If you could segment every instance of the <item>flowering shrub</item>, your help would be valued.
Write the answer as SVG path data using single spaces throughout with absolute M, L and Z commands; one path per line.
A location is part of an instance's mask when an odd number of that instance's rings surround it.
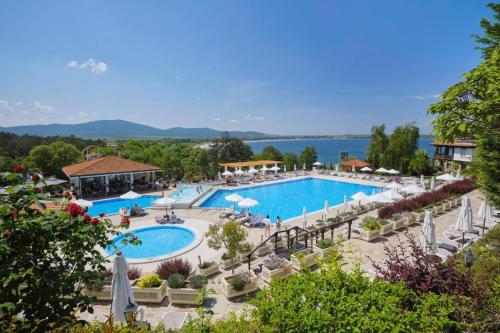
M 173 274 L 181 274 L 186 280 L 190 274 L 192 270 L 192 266 L 187 260 L 179 258 L 175 258 L 173 259 L 167 260 L 160 263 L 156 268 L 155 272 L 159 275 L 161 279 L 166 280 Z
M 141 288 L 155 288 L 159 287 L 162 283 L 162 279 L 156 274 L 151 274 L 143 276 L 138 280 L 137 285 Z
M 405 199 L 383 207 L 379 209 L 378 214 L 379 218 L 389 219 L 395 214 L 414 210 L 428 206 L 446 199 L 454 195 L 459 195 L 467 193 L 474 189 L 474 183 L 471 179 L 461 180 L 444 186 L 438 190 L 424 193 L 410 199 Z
M 274 270 L 279 268 L 285 265 L 286 264 L 286 260 L 273 253 L 274 254 L 270 254 L 263 262 L 264 267 L 265 267 L 270 270 Z
M 360 226 L 361 226 L 363 230 L 369 231 L 380 230 L 382 226 L 380 219 L 373 217 L 368 216 L 363 219 L 363 221 Z
M 235 275 L 229 282 L 229 283 L 233 288 L 234 290 L 239 291 L 243 290 L 247 284 L 249 284 L 251 280 L 251 276 L 250 273 L 245 271 L 246 272 L 241 272 Z

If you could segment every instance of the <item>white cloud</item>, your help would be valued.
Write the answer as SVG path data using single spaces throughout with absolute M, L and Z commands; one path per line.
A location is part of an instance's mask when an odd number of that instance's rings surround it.
M 253 118 L 258 121 L 263 121 L 264 119 L 264 117 L 260 116 L 254 116 Z
M 413 96 L 408 96 L 404 98 L 407 99 L 420 100 L 424 100 L 425 98 L 425 96 L 419 95 L 415 95 Z
M 97 74 L 101 74 L 107 71 L 107 64 L 103 62 L 98 62 L 94 59 L 93 58 L 89 58 L 88 60 L 80 64 L 79 65 L 77 61 L 73 60 L 72 60 L 66 65 L 71 68 L 89 69 L 93 72 Z
M 222 121 L 221 120 L 221 118 L 217 117 L 212 119 L 215 121 L 218 122 Z
M 404 97 L 404 99 L 421 100 L 433 99 L 437 99 L 441 98 L 441 95 L 439 94 L 432 94 L 430 95 L 418 95 L 408 96 Z
M 8 110 L 9 111 L 13 111 L 14 109 L 14 107 L 8 102 L 10 101 L 4 100 L 0 100 L 0 109 Z
M 34 107 L 35 111 L 37 111 L 41 113 L 54 113 L 56 109 L 53 106 L 41 104 L 41 103 L 37 101 L 34 103 Z
M 245 121 L 254 120 L 260 121 L 264 120 L 264 117 L 260 116 L 246 115 L 243 117 Z
M 89 117 L 89 114 L 85 112 L 81 112 L 77 115 L 81 118 L 85 118 Z
M 239 120 L 234 119 L 230 119 L 232 120 L 229 120 L 229 122 L 234 123 L 239 123 Z

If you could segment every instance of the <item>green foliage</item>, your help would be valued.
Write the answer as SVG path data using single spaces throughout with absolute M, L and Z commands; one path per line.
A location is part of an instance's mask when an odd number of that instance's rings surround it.
M 114 227 L 109 219 L 92 219 L 84 214 L 78 206 L 70 204 L 67 211 L 43 211 L 36 207 L 43 207 L 41 200 L 45 199 L 44 195 L 36 192 L 31 185 L 26 185 L 21 174 L 6 174 L 4 181 L 10 184 L 5 195 L 0 195 L 0 283 L 2 287 L 0 291 L 0 331 L 6 331 L 6 326 L 11 321 L 21 320 L 16 317 L 22 313 L 24 320 L 21 324 L 34 330 L 43 331 L 53 327 L 62 326 L 73 319 L 76 310 L 92 312 L 92 298 L 82 294 L 82 289 L 87 285 L 92 285 L 95 280 L 101 279 L 105 269 L 104 265 L 107 261 L 98 249 L 110 245 L 109 238 L 120 234 L 119 230 Z M 123 244 L 140 242 L 129 234 L 125 234 Z M 60 206 L 68 204 L 63 201 Z
M 284 153 L 282 159 L 282 164 L 283 168 L 285 165 L 287 169 L 287 171 L 289 171 L 293 170 L 295 164 L 298 168 L 299 161 L 297 155 L 293 153 L 289 152 L 288 153 Z
M 364 218 L 362 223 L 361 226 L 364 230 L 369 231 L 380 230 L 382 226 L 382 223 L 380 219 L 373 217 L 372 217 L 369 216 Z
M 196 289 L 200 289 L 208 283 L 208 278 L 202 275 L 195 275 L 191 280 L 191 284 L 192 288 Z
M 162 284 L 162 280 L 161 279 L 158 275 L 153 273 L 153 274 L 144 275 L 138 279 L 137 284 L 140 288 L 154 288 L 158 287 Z
M 500 48 L 500 4 L 496 3 L 491 3 L 487 5 L 494 11 L 495 22 L 492 22 L 485 18 L 481 19 L 480 25 L 483 29 L 486 35 L 484 36 L 473 35 L 474 39 L 483 46 L 476 47 L 481 50 L 483 54 L 483 58 L 487 59 L 491 56 L 494 51 Z
M 387 168 L 392 168 L 399 170 L 403 173 L 407 171 L 410 161 L 413 157 L 418 147 L 419 133 L 419 129 L 413 124 L 405 124 L 407 125 L 397 126 L 389 138 L 388 144 L 385 151 L 383 159 L 383 165 Z
M 305 165 L 307 170 L 311 170 L 314 162 L 316 162 L 318 158 L 317 155 L 315 148 L 311 146 L 306 146 L 302 152 L 300 154 L 299 158 L 300 166 L 298 166 L 298 168 L 302 168 L 305 163 Z
M 255 155 L 254 158 L 256 160 L 272 160 L 281 161 L 283 157 L 280 151 L 276 147 L 272 146 L 265 146 L 260 154 Z
M 476 184 L 481 188 L 487 199 L 494 207 L 500 207 L 500 131 L 490 133 L 479 136 L 476 144 L 478 144 L 473 163 L 473 168 L 476 172 Z
M 331 239 L 324 239 L 316 242 L 316 245 L 318 248 L 325 249 L 334 245 L 334 241 Z
M 371 130 L 371 139 L 370 143 L 367 148 L 367 159 L 374 169 L 381 167 L 384 158 L 384 154 L 388 144 L 388 139 L 385 133 L 385 125 L 380 125 L 378 126 L 373 126 Z
M 168 286 L 171 288 L 177 289 L 179 288 L 183 288 L 185 284 L 185 279 L 183 275 L 177 273 L 170 275 L 167 281 Z
M 66 177 L 62 170 L 62 167 L 78 162 L 82 160 L 81 154 L 74 145 L 65 143 L 61 141 L 57 141 L 48 145 L 40 145 L 33 148 L 29 154 L 29 159 L 33 164 L 36 170 L 41 172 L 46 176 L 55 176 L 59 178 L 64 178 Z
M 207 242 L 209 247 L 213 249 L 218 250 L 224 247 L 227 251 L 227 256 L 232 260 L 238 255 L 250 251 L 250 244 L 245 241 L 248 235 L 246 230 L 236 221 L 230 221 L 223 224 L 219 223 L 209 225 L 209 229 L 205 234 L 208 240 Z
M 415 156 L 411 159 L 408 170 L 410 174 L 415 176 L 422 175 L 432 175 L 434 172 L 434 165 L 431 159 L 427 155 L 427 151 L 423 149 L 420 149 L 415 152 Z
M 201 266 L 199 263 L 198 267 L 201 269 L 206 269 L 216 264 L 215 262 L 202 262 Z

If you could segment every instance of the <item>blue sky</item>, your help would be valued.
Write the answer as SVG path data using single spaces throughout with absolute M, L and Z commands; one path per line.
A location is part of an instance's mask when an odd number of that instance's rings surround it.
M 440 93 L 458 80 L 459 76 L 479 63 L 480 56 L 470 35 L 480 33 L 479 20 L 491 14 L 486 7 L 487 1 L 473 0 L 355 1 L 71 1 L 1 1 L 0 6 L 0 126 L 46 123 L 75 123 L 100 119 L 124 119 L 163 128 L 178 126 L 189 127 L 209 127 L 222 130 L 254 130 L 279 134 L 325 134 L 368 133 L 373 124 L 385 123 L 389 129 L 402 123 L 415 121 L 423 133 L 430 133 L 430 117 L 425 113 L 428 105 L 436 101 Z

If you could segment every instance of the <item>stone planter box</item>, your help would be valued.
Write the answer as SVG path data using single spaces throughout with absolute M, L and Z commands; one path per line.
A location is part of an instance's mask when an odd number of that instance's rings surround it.
M 456 206 L 460 205 L 461 199 L 459 196 L 458 198 L 454 199 L 454 206 Z
M 263 265 L 262 272 L 262 277 L 265 282 L 269 283 L 271 282 L 273 278 L 283 278 L 288 276 L 292 274 L 293 273 L 292 268 L 292 263 L 288 263 L 278 269 L 270 270 L 264 266 Z
M 108 285 L 104 285 L 102 289 L 98 290 L 94 290 L 84 289 L 83 293 L 88 296 L 94 297 L 99 301 L 109 301 L 112 299 L 111 294 L 112 289 L 110 284 Z
M 139 302 L 154 303 L 161 303 L 165 297 L 167 293 L 167 284 L 164 280 L 159 287 L 153 288 L 140 288 L 136 286 L 137 280 L 132 284 L 132 289 L 134 296 L 135 301 Z
M 249 283 L 245 285 L 244 289 L 240 291 L 236 291 L 231 285 L 229 281 L 237 275 L 224 276 L 221 281 L 222 288 L 225 295 L 228 299 L 243 295 L 245 295 L 255 291 L 258 289 L 257 282 L 257 278 L 253 272 L 254 271 L 249 271 L 251 275 L 251 278 Z
M 413 214 L 412 216 L 410 213 L 410 216 L 407 216 L 403 218 L 405 222 L 404 222 L 406 226 L 411 226 L 414 222 Z
M 266 254 L 271 251 L 270 246 L 270 244 L 266 244 L 256 250 L 254 253 L 255 254 L 258 256 L 262 256 Z
M 380 236 L 380 230 L 372 230 L 368 231 L 363 229 L 364 228 L 360 228 L 360 238 L 366 241 L 370 241 Z
M 204 276 L 207 277 L 208 277 L 219 272 L 219 265 L 215 263 L 213 265 L 207 268 L 199 268 L 199 273 Z
M 425 211 L 421 212 L 412 212 L 412 214 L 414 217 L 416 222 L 419 222 L 423 221 L 423 220 L 425 216 Z
M 248 257 L 249 251 L 248 253 L 240 254 L 239 257 L 240 262 L 246 262 L 248 261 Z M 254 258 L 254 254 L 253 253 L 251 258 Z
M 199 290 L 191 288 L 168 288 L 168 292 L 167 292 L 170 303 L 175 304 L 198 305 L 197 301 L 199 294 Z
M 395 221 L 396 220 L 392 220 L 393 226 L 393 230 L 395 231 L 401 229 L 403 226 L 404 228 L 405 223 L 405 219 L 404 218 L 400 218 L 402 219 Z
M 394 232 L 394 223 L 392 221 L 388 221 L 388 223 L 384 224 L 382 224 L 380 231 L 380 235 L 385 235 L 391 233 L 393 230 Z
M 296 270 L 301 271 L 302 269 L 302 262 L 306 267 L 310 267 L 315 265 L 318 254 L 309 250 L 304 250 L 297 253 L 292 254 L 291 257 L 292 267 Z M 298 257 L 300 255 L 303 254 L 303 255 L 300 261 Z
M 438 205 L 433 208 L 433 213 L 437 215 L 438 214 L 443 212 L 443 208 L 442 205 Z
M 221 259 L 221 264 L 220 264 L 222 268 L 226 270 L 239 264 L 240 263 L 237 257 L 236 257 L 232 259 L 233 263 L 231 265 L 231 259 L 229 259 L 225 260 Z
M 329 247 L 323 249 L 318 247 L 315 245 L 313 245 L 313 252 L 318 254 L 319 258 L 324 259 L 326 256 L 328 252 L 335 249 L 335 245 L 333 245 Z

